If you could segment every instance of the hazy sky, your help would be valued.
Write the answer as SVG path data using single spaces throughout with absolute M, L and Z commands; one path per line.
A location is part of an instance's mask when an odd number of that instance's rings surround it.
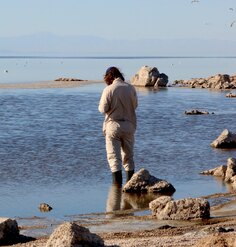
M 108 39 L 139 39 L 146 38 L 150 39 L 189 38 L 236 40 L 236 21 L 236 4 L 236 0 L 194 0 L 197 2 L 192 2 L 192 0 L 12 0 L 2 1 L 0 11 L 0 37 L 18 36 L 46 32 L 52 33 L 58 35 L 82 35 L 97 36 Z

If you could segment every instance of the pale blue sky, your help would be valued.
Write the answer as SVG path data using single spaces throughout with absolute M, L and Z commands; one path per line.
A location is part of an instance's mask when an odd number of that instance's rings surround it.
M 88 0 L 12 0 L 2 1 L 0 11 L 0 37 L 16 36 L 47 32 L 59 35 L 89 35 L 112 39 L 140 39 L 144 38 L 153 39 L 186 38 L 219 39 L 236 40 L 236 23 L 230 28 L 231 23 L 236 20 L 236 0 L 199 0 L 199 2 L 191 3 L 192 0 Z

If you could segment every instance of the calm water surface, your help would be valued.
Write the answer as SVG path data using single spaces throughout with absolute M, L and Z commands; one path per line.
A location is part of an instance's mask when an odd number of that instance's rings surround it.
M 53 210 L 45 215 L 49 217 L 63 218 L 68 215 L 98 212 L 104 212 L 111 209 L 114 193 L 118 198 L 121 193 L 111 186 L 111 176 L 106 159 L 105 145 L 102 130 L 103 117 L 97 110 L 99 98 L 104 87 L 103 83 L 89 85 L 71 89 L 44 89 L 30 90 L 14 89 L 10 90 L 0 89 L 0 193 L 1 197 L 0 204 L 1 216 L 16 217 L 46 216 L 38 210 L 38 205 L 42 202 L 46 202 L 52 206 Z M 139 106 L 137 111 L 138 127 L 136 134 L 135 152 L 136 170 L 144 167 L 149 170 L 151 174 L 159 178 L 165 179 L 172 183 L 176 189 L 174 198 L 193 197 L 227 191 L 228 189 L 223 183 L 211 177 L 198 175 L 200 171 L 226 164 L 228 157 L 236 157 L 236 150 L 218 150 L 210 147 L 210 143 L 226 128 L 236 133 L 236 99 L 225 97 L 226 92 L 220 92 L 207 90 L 175 88 L 171 88 L 156 90 L 138 89 Z M 138 198 L 122 198 L 123 209 L 143 207 L 148 206 L 137 202 Z M 216 114 L 192 116 L 184 115 L 184 111 L 194 108 L 205 110 Z
M 126 79 L 128 80 L 135 75 L 140 68 L 145 65 L 157 67 L 160 73 L 166 73 L 169 77 L 170 82 L 181 79 L 187 79 L 199 77 L 208 77 L 219 73 L 224 74 L 235 74 L 236 62 L 236 57 L 209 58 L 173 57 L 148 57 L 144 58 L 140 57 L 136 58 L 123 57 L 105 58 L 107 57 L 87 58 L 31 58 L 27 57 L 17 58 L 0 58 L 0 83 L 8 83 L 29 82 L 53 80 L 60 77 L 72 77 L 90 80 L 102 80 L 106 68 L 112 66 L 116 66 L 120 68 L 124 74 Z

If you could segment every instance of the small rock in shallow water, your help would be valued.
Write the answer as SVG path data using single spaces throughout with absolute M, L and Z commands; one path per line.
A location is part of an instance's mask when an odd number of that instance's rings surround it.
M 236 98 L 236 94 L 230 93 L 229 93 L 225 95 L 227 96 L 225 97 Z
M 215 148 L 236 148 L 236 133 L 233 133 L 231 132 L 227 129 L 226 129 L 219 135 L 221 136 L 217 136 L 219 137 L 211 143 L 211 146 Z
M 168 182 L 162 179 L 157 178 L 151 175 L 150 174 L 146 169 L 142 168 L 134 174 L 130 180 L 125 184 L 123 188 L 123 192 L 134 193 L 141 193 L 146 192 L 151 193 L 174 194 L 175 190 L 174 186 Z
M 84 80 L 76 78 L 68 78 L 60 77 L 62 78 L 58 78 L 53 81 L 69 81 L 67 82 L 76 81 L 84 81 Z
M 42 212 L 48 212 L 52 210 L 52 207 L 46 203 L 41 203 L 39 206 L 39 210 Z
M 187 115 L 206 115 L 210 113 L 208 111 L 204 111 L 196 109 L 192 109 L 194 110 L 185 111 L 184 113 Z M 214 114 L 213 112 L 212 114 Z

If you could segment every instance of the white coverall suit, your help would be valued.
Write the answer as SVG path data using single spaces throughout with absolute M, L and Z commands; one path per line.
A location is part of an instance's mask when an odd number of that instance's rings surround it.
M 134 170 L 133 150 L 134 144 L 134 135 L 136 128 L 136 115 L 135 110 L 138 104 L 136 90 L 132 85 L 125 82 L 121 78 L 116 78 L 111 85 L 106 86 L 106 87 L 103 91 L 99 104 L 98 108 L 101 113 L 105 114 L 105 119 L 103 125 L 103 131 L 105 135 L 106 145 L 107 158 L 111 171 L 112 172 L 116 172 L 121 170 L 123 164 L 125 171 L 129 171 Z

